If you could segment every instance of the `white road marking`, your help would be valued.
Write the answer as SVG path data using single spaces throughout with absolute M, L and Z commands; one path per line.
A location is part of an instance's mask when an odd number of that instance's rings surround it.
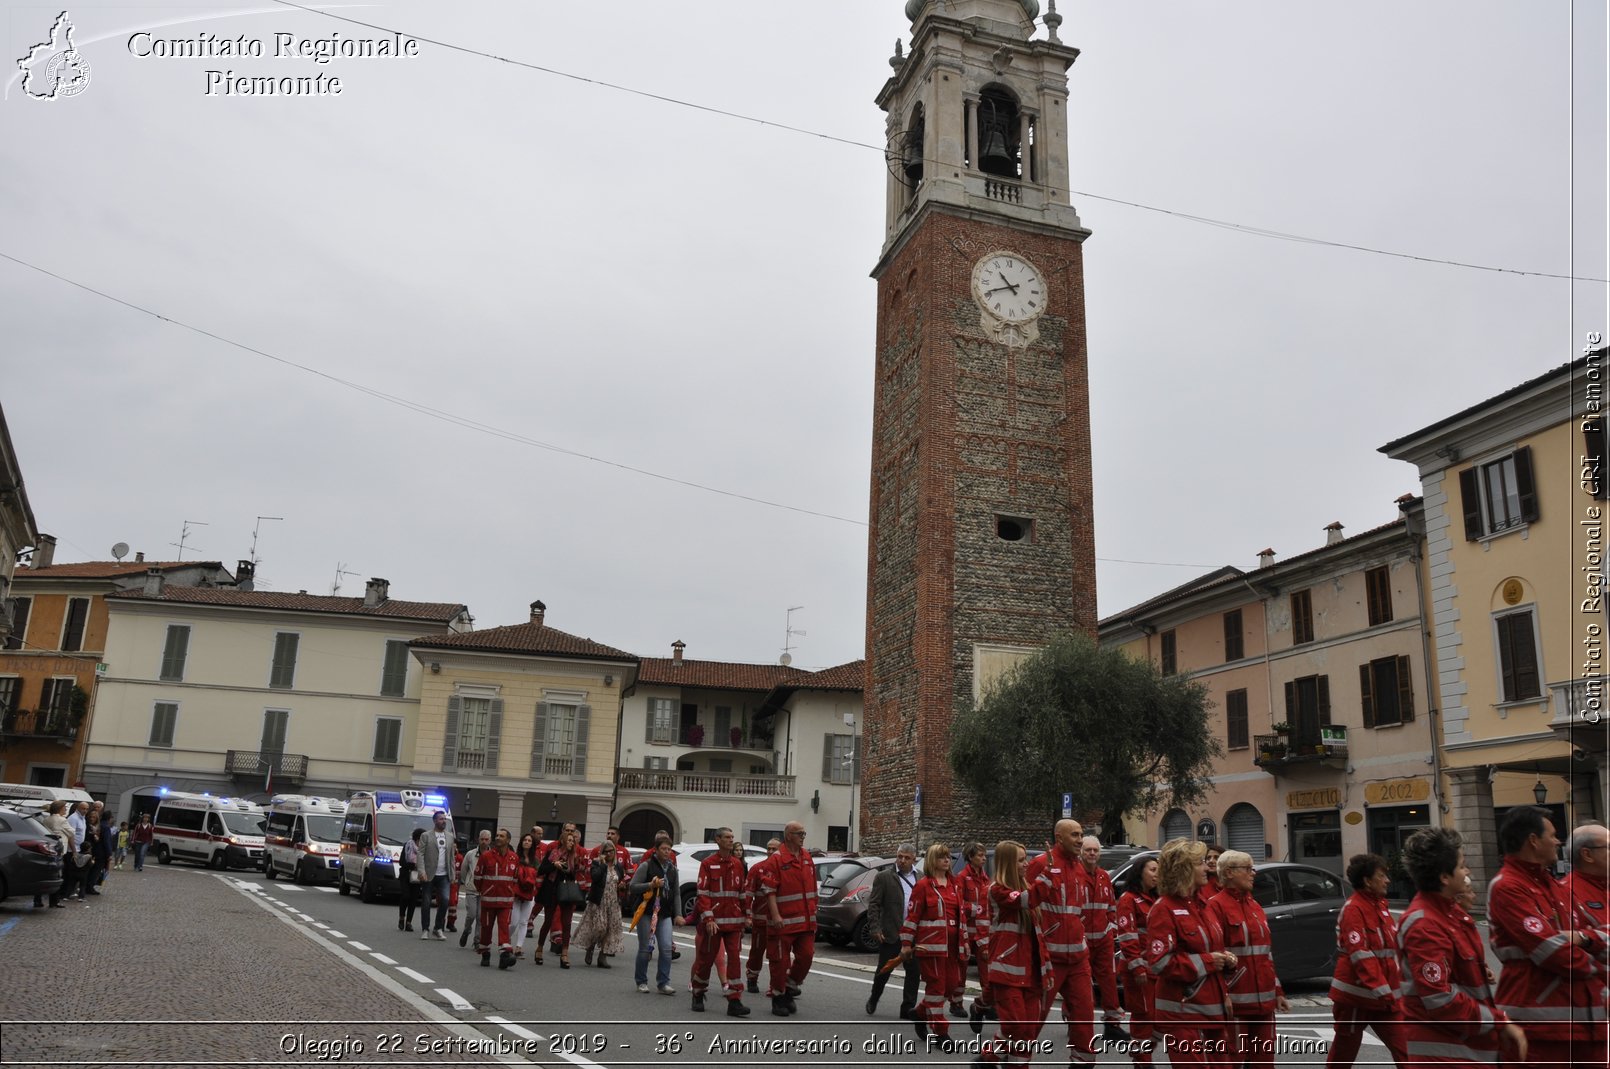
M 384 964 L 391 966 L 396 966 L 399 962 L 379 952 L 371 951 L 369 955 Z
M 540 1035 L 500 1017 L 488 1016 L 485 1021 L 495 1024 L 524 1039 L 539 1043 L 547 1042 L 548 1037 Z M 584 1057 L 555 1049 L 554 1055 L 584 1069 L 607 1069 L 600 1064 Z
M 356 940 L 348 940 L 349 944 L 360 951 L 368 951 L 372 949 L 369 946 Z
M 318 891 L 326 893 L 338 893 L 338 888 L 331 886 L 321 886 L 314 888 Z
M 463 1011 L 470 1011 L 474 1009 L 473 1004 L 451 989 L 445 988 L 436 988 L 436 992 L 449 1002 L 454 1010 Z
M 328 933 L 331 937 L 339 939 L 347 939 L 346 935 L 333 929 L 329 929 Z
M 414 970 L 405 966 L 397 965 L 397 971 L 401 972 L 417 982 L 428 985 L 433 984 L 433 980 Z
M 320 929 L 326 930 L 330 929 L 328 925 L 322 922 L 315 921 L 314 926 Z

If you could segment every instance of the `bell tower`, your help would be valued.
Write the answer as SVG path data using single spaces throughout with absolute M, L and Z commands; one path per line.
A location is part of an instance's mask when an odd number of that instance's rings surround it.
M 887 115 L 887 230 L 877 267 L 878 304 L 869 544 L 862 831 L 868 849 L 884 850 L 920 834 L 920 844 L 1026 833 L 1018 823 L 994 828 L 975 816 L 948 763 L 951 723 L 982 681 L 1060 632 L 1095 630 L 1096 608 L 1082 245 L 1089 235 L 1068 200 L 1067 72 L 1079 51 L 1061 42 L 1054 0 L 1043 20 L 1047 36 L 1036 38 L 1037 0 L 909 0 L 910 50 L 897 49 L 877 102 Z

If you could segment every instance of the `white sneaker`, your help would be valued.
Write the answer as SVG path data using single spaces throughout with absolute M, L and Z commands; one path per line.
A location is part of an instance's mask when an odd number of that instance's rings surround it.
M 673 986 L 669 984 L 665 984 L 658 987 L 658 991 L 663 995 L 675 995 L 677 992 Z
M 640 983 L 636 985 L 638 992 L 643 993 L 647 993 L 651 990 L 647 983 Z
M 422 940 L 427 940 L 431 937 L 428 929 L 422 931 L 419 938 Z
M 439 929 L 433 929 L 431 934 L 434 939 L 439 940 L 445 940 L 446 936 L 443 930 Z

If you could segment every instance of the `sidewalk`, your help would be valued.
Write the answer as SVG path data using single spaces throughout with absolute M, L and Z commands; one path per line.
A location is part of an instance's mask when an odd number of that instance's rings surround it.
M 451 1045 L 486 1037 L 415 998 L 395 993 L 210 872 L 150 864 L 144 872 L 114 871 L 96 899 L 35 911 L 26 896 L 0 902 L 0 1065 L 61 1064 L 83 1066 L 164 1063 L 326 1064 L 338 1052 L 346 1062 L 498 1064 L 501 1059 Z M 435 1051 L 417 1049 L 421 1043 L 442 1042 Z

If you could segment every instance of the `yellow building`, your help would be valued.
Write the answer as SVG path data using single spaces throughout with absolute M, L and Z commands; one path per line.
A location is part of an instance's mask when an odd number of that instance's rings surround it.
M 1601 349 L 1385 445 L 1381 452 L 1417 466 L 1424 494 L 1429 607 L 1439 668 L 1440 744 L 1448 781 L 1448 822 L 1467 835 L 1466 855 L 1480 887 L 1498 868 L 1495 821 L 1508 806 L 1543 801 L 1562 830 L 1605 816 L 1603 518 L 1605 497 L 1603 393 L 1606 349 Z

